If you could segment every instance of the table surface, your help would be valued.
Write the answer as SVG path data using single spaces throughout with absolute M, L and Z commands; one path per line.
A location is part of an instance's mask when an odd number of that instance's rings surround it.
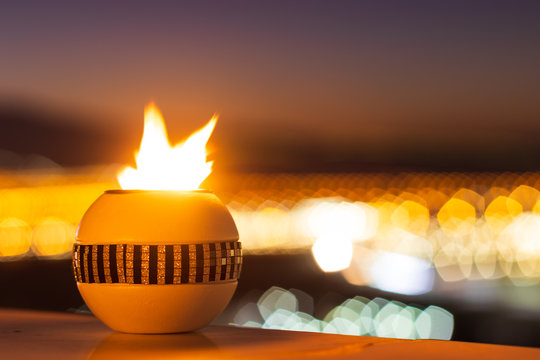
M 145 359 L 154 358 L 163 359 L 254 358 L 267 359 L 342 358 L 367 359 L 478 359 L 482 357 L 489 359 L 540 359 L 540 349 L 447 341 L 427 340 L 407 340 L 300 332 L 229 327 L 210 326 L 193 333 L 162 335 L 133 335 L 113 332 L 91 315 L 0 309 L 0 358 L 5 359 Z

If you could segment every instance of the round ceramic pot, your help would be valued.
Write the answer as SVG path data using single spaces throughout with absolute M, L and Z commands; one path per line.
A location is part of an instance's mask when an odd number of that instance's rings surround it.
M 169 333 L 193 331 L 208 324 L 223 311 L 235 291 L 242 261 L 238 232 L 232 217 L 226 207 L 213 193 L 206 191 L 175 191 L 111 190 L 104 193 L 92 204 L 83 217 L 79 226 L 73 256 L 75 275 L 79 292 L 90 309 L 96 316 L 113 330 L 129 333 Z

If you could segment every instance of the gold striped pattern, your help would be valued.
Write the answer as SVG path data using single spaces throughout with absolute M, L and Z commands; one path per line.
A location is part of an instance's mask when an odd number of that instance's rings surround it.
M 241 270 L 242 262 L 241 243 L 236 241 L 199 244 L 173 245 L 141 245 L 127 244 L 93 245 L 75 244 L 73 255 L 74 274 L 76 281 L 87 283 L 104 283 L 153 284 L 169 284 L 202 283 L 233 280 L 238 278 Z

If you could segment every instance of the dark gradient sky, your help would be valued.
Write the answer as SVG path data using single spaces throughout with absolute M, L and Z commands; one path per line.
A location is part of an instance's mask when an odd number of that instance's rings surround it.
M 63 1 L 20 1 L 0 5 L 0 99 L 29 101 L 61 109 L 72 109 L 89 114 L 83 118 L 98 125 L 114 122 L 117 127 L 139 130 L 142 125 L 142 107 L 153 98 L 162 110 L 173 135 L 190 131 L 204 123 L 215 112 L 222 114 L 218 130 L 224 133 L 273 134 L 280 136 L 388 143 L 405 139 L 452 142 L 491 139 L 495 142 L 540 134 L 540 1 L 430 1 L 105 1 L 79 2 Z

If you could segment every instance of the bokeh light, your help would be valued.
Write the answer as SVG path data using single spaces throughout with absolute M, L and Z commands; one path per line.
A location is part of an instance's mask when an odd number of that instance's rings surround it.
M 434 271 L 430 263 L 419 258 L 395 253 L 381 252 L 376 258 L 370 269 L 371 283 L 374 287 L 387 291 L 409 295 L 416 295 L 426 293 L 432 289 L 434 280 Z
M 32 237 L 32 230 L 28 224 L 20 219 L 12 217 L 8 217 L 0 221 L 0 255 L 8 257 L 25 254 L 30 248 Z
M 38 255 L 45 256 L 50 256 L 64 254 L 66 253 L 70 255 L 75 241 L 75 226 L 60 219 L 50 217 L 52 218 L 47 218 L 38 223 L 34 230 L 33 245 L 34 252 Z
M 312 248 L 313 253 L 317 263 L 323 271 L 329 272 L 333 272 L 345 269 L 350 265 L 353 253 L 352 243 L 347 238 L 324 236 L 318 238 Z
M 271 329 L 328 333 L 348 335 L 361 335 L 408 339 L 433 339 L 450 340 L 452 335 L 454 326 L 454 319 L 452 314 L 446 310 L 436 306 L 428 306 L 424 310 L 395 301 L 391 301 L 381 298 L 369 299 L 359 296 L 346 300 L 341 304 L 333 308 L 321 319 L 317 319 L 310 313 L 298 311 L 298 300 L 295 294 L 298 290 L 294 289 L 287 290 L 273 286 L 261 295 L 256 304 L 259 313 L 245 311 L 254 308 L 252 303 L 244 304 L 240 311 L 243 316 L 235 316 L 236 320 L 242 318 L 242 323 L 234 322 L 230 325 Z
M 217 174 L 207 183 L 228 206 L 237 224 L 246 254 L 311 252 L 322 271 L 341 271 L 347 280 L 356 285 L 365 285 L 403 294 L 418 294 L 431 290 L 433 275 L 449 283 L 469 279 L 492 279 L 509 278 L 512 282 L 540 282 L 540 191 L 540 173 L 404 173 L 398 174 L 374 173 L 365 174 Z M 21 256 L 68 257 L 77 224 L 87 208 L 104 190 L 118 187 L 114 179 L 117 169 L 101 168 L 62 169 L 55 172 L 18 171 L 1 173 L 0 204 L 0 260 L 14 260 Z M 415 282 L 393 281 L 405 274 L 415 278 Z M 384 276 L 383 268 L 396 276 Z

